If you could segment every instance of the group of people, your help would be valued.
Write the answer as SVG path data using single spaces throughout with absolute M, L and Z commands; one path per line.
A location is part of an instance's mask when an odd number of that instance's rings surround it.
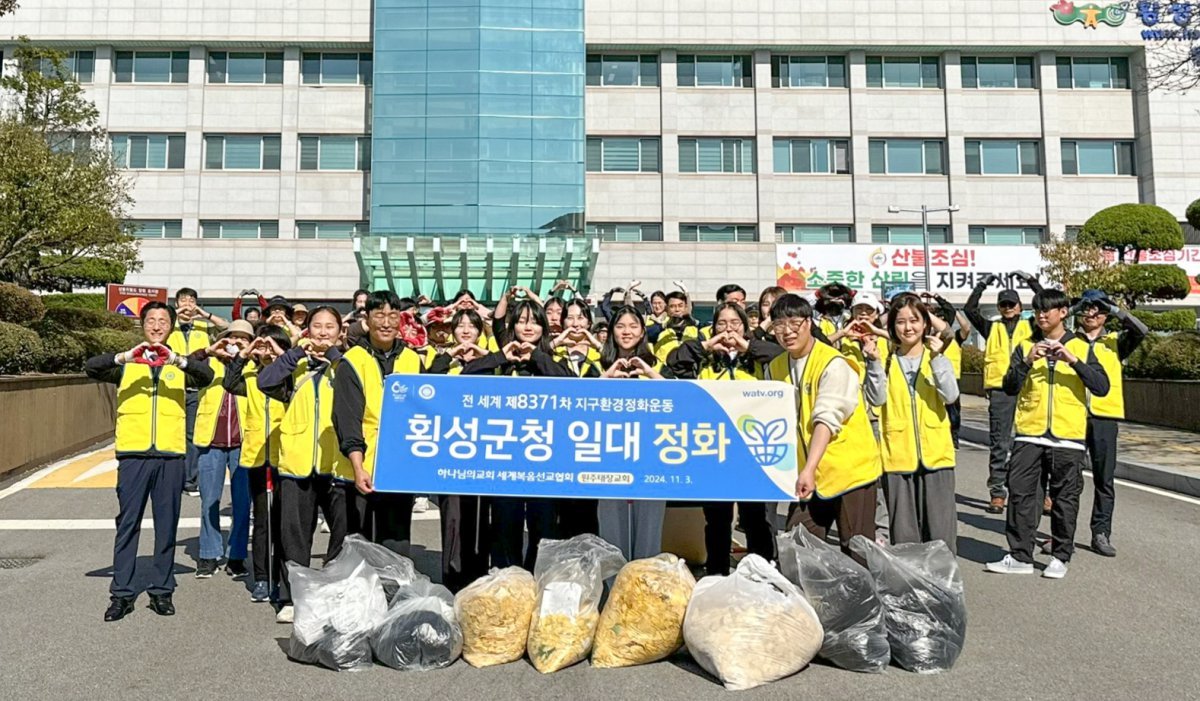
M 991 418 L 990 512 L 1007 511 L 1008 556 L 987 569 L 1007 573 L 1031 572 L 1042 503 L 1051 514 L 1050 564 L 1043 575 L 1062 578 L 1072 554 L 1085 455 L 1090 454 L 1098 491 L 1092 523 L 1094 549 L 1113 556 L 1110 538 L 1121 363 L 1145 334 L 1145 327 L 1095 290 L 1074 301 L 1018 272 L 1034 293 L 1032 319 L 1022 319 L 1018 293 L 1006 288 L 999 293 L 1000 320 L 990 321 L 979 312 L 979 297 L 997 276 L 982 280 L 961 312 L 940 296 L 903 292 L 886 300 L 833 283 L 805 297 L 769 286 L 752 305 L 744 288 L 732 283 L 717 290 L 711 325 L 696 320 L 687 288 L 642 295 L 638 281 L 589 299 L 561 280 L 544 300 L 527 287 L 513 287 L 490 309 L 465 289 L 439 307 L 426 298 L 402 298 L 388 290 L 355 292 L 347 314 L 325 304 L 311 309 L 246 290 L 228 321 L 201 308 L 195 290 L 179 289 L 173 305 L 150 303 L 141 308 L 142 343 L 126 352 L 96 356 L 85 365 L 90 377 L 117 384 L 118 511 L 111 600 L 104 619 L 119 620 L 132 611 L 136 593 L 133 582 L 140 522 L 150 499 L 156 524 L 150 608 L 162 615 L 173 614 L 175 534 L 182 492 L 199 494 L 202 510 L 197 578 L 212 577 L 224 559 L 228 575 L 251 581 L 251 600 L 275 603 L 278 622 L 292 621 L 291 596 L 285 562 L 309 563 L 320 515 L 330 534 L 325 560 L 336 558 L 347 534 L 358 533 L 399 553 L 408 553 L 415 495 L 375 491 L 375 455 L 386 376 L 394 373 L 709 380 L 776 380 L 794 385 L 798 401 L 797 501 L 789 504 L 785 527 L 804 526 L 823 539 L 834 525 L 844 552 L 855 535 L 898 543 L 940 540 L 956 550 L 955 477 L 962 347 L 974 327 L 986 340 L 985 372 Z M 442 537 L 442 581 L 456 591 L 494 567 L 534 566 L 539 540 L 594 533 L 620 547 L 629 560 L 660 553 L 666 503 L 651 501 L 444 496 L 438 498 Z M 735 503 L 703 503 L 707 574 L 728 574 Z M 736 503 L 737 518 L 749 552 L 775 559 L 776 504 Z M 219 518 L 225 475 L 229 476 L 233 517 L 227 544 Z M 1124 324 L 1119 334 L 1106 330 L 1110 315 Z

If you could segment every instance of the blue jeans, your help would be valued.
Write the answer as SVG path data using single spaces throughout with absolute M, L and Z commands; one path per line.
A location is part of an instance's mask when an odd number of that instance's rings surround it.
M 238 467 L 240 448 L 220 448 L 211 447 L 200 449 L 199 462 L 199 485 L 201 505 L 200 559 L 219 559 L 226 553 L 220 527 L 220 505 L 227 469 L 230 475 L 233 518 L 228 547 L 228 558 L 232 560 L 243 560 L 247 557 L 250 517 L 250 496 L 247 470 Z

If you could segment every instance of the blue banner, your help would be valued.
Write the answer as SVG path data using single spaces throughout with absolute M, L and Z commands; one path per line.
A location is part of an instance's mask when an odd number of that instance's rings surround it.
M 374 483 L 376 490 L 428 494 L 718 501 L 793 501 L 797 469 L 795 389 L 784 382 L 526 378 L 495 376 L 393 375 L 386 377 Z

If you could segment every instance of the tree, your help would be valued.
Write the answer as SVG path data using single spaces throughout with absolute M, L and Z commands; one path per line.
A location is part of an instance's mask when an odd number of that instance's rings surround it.
M 0 0 L 0 18 L 14 11 L 18 6 L 17 0 Z
M 1106 280 L 1102 288 L 1122 298 L 1131 309 L 1144 301 L 1162 299 L 1184 299 L 1190 292 L 1190 281 L 1184 271 L 1177 266 L 1156 264 L 1142 265 L 1143 252 L 1181 250 L 1184 245 L 1183 231 L 1175 216 L 1163 208 L 1149 204 L 1121 204 L 1101 210 L 1088 219 L 1077 238 L 1079 245 L 1098 247 L 1113 254 L 1117 262 L 1111 269 L 1112 278 Z
M 1200 199 L 1197 199 L 1188 206 L 1185 216 L 1186 221 L 1195 229 L 1200 230 Z
M 1039 253 L 1043 261 L 1040 271 L 1042 275 L 1061 287 L 1070 296 L 1080 296 L 1086 289 L 1098 289 L 1111 290 L 1117 281 L 1115 270 L 1106 257 L 1103 249 L 1098 245 L 1055 239 L 1039 246 Z
M 137 244 L 123 220 L 131 200 L 128 184 L 108 152 L 105 134 L 97 125 L 97 112 L 66 67 L 62 53 L 32 46 L 23 38 L 15 53 L 18 72 L 0 79 L 0 86 L 12 96 L 10 110 L 0 118 L 0 251 L 0 279 L 34 289 L 69 291 L 75 287 L 92 287 L 123 280 L 126 273 L 140 269 Z

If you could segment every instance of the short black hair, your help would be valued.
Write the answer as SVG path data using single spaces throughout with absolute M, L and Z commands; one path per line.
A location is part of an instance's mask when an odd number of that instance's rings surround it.
M 560 295 L 555 295 L 550 297 L 545 301 L 544 305 L 544 309 L 549 307 L 553 305 L 557 305 L 565 310 L 566 304 L 565 300 Z
M 401 300 L 394 291 L 386 289 L 380 289 L 369 294 L 365 307 L 368 314 L 376 309 L 380 309 L 386 306 L 398 311 L 400 310 Z
M 668 302 L 674 300 L 680 300 L 686 303 L 688 302 L 688 296 L 681 291 L 673 291 L 666 294 L 664 299 Z
M 1068 308 L 1070 305 L 1070 299 L 1062 290 L 1056 289 L 1044 289 L 1033 296 L 1032 306 L 1035 311 L 1047 311 L 1059 308 Z
M 770 310 L 770 320 L 775 321 L 794 318 L 803 319 L 811 319 L 813 315 L 812 305 L 805 299 L 793 293 L 789 293 L 780 296 L 774 302 Z
M 291 349 L 292 343 L 290 335 L 281 327 L 271 324 L 261 324 L 256 331 L 256 336 L 268 338 L 274 340 L 281 350 L 287 351 Z
M 716 293 L 716 301 L 719 303 L 724 302 L 727 296 L 736 292 L 741 292 L 744 298 L 748 296 L 745 289 L 741 286 L 736 284 L 731 283 L 720 286 Z
M 419 305 L 415 299 L 411 297 L 405 297 L 398 300 L 398 305 L 394 305 L 393 309 L 400 311 L 407 311 L 415 309 L 419 307 Z
M 742 306 L 732 302 L 724 302 L 719 304 L 714 308 L 713 317 L 713 324 L 714 332 L 720 314 L 727 310 L 731 310 L 735 313 L 742 324 L 742 333 L 743 337 L 749 339 L 752 331 L 748 316 L 745 310 Z
M 162 302 L 152 301 L 142 307 L 139 313 L 139 318 L 143 325 L 149 312 L 158 309 L 162 309 L 166 310 L 170 318 L 171 324 L 174 325 L 176 321 L 176 313 L 174 308 Z
M 591 309 L 587 303 L 581 298 L 575 297 L 564 305 L 563 316 L 565 320 L 567 312 L 571 307 L 578 307 L 585 318 L 589 327 L 593 324 L 593 314 Z
M 197 291 L 195 289 L 188 287 L 182 287 L 176 291 L 174 298 L 177 303 L 183 296 L 190 296 L 195 299 L 199 298 Z
M 657 290 L 652 292 L 648 299 L 652 300 L 656 298 L 661 298 L 665 303 L 668 297 L 662 290 Z
M 357 299 L 361 295 L 368 295 L 369 297 L 370 291 L 363 289 L 357 289 L 353 294 L 351 300 L 352 302 Z
M 450 320 L 451 330 L 456 329 L 464 318 L 482 335 L 484 331 L 484 323 L 482 317 L 473 309 L 458 309 L 454 314 Z

